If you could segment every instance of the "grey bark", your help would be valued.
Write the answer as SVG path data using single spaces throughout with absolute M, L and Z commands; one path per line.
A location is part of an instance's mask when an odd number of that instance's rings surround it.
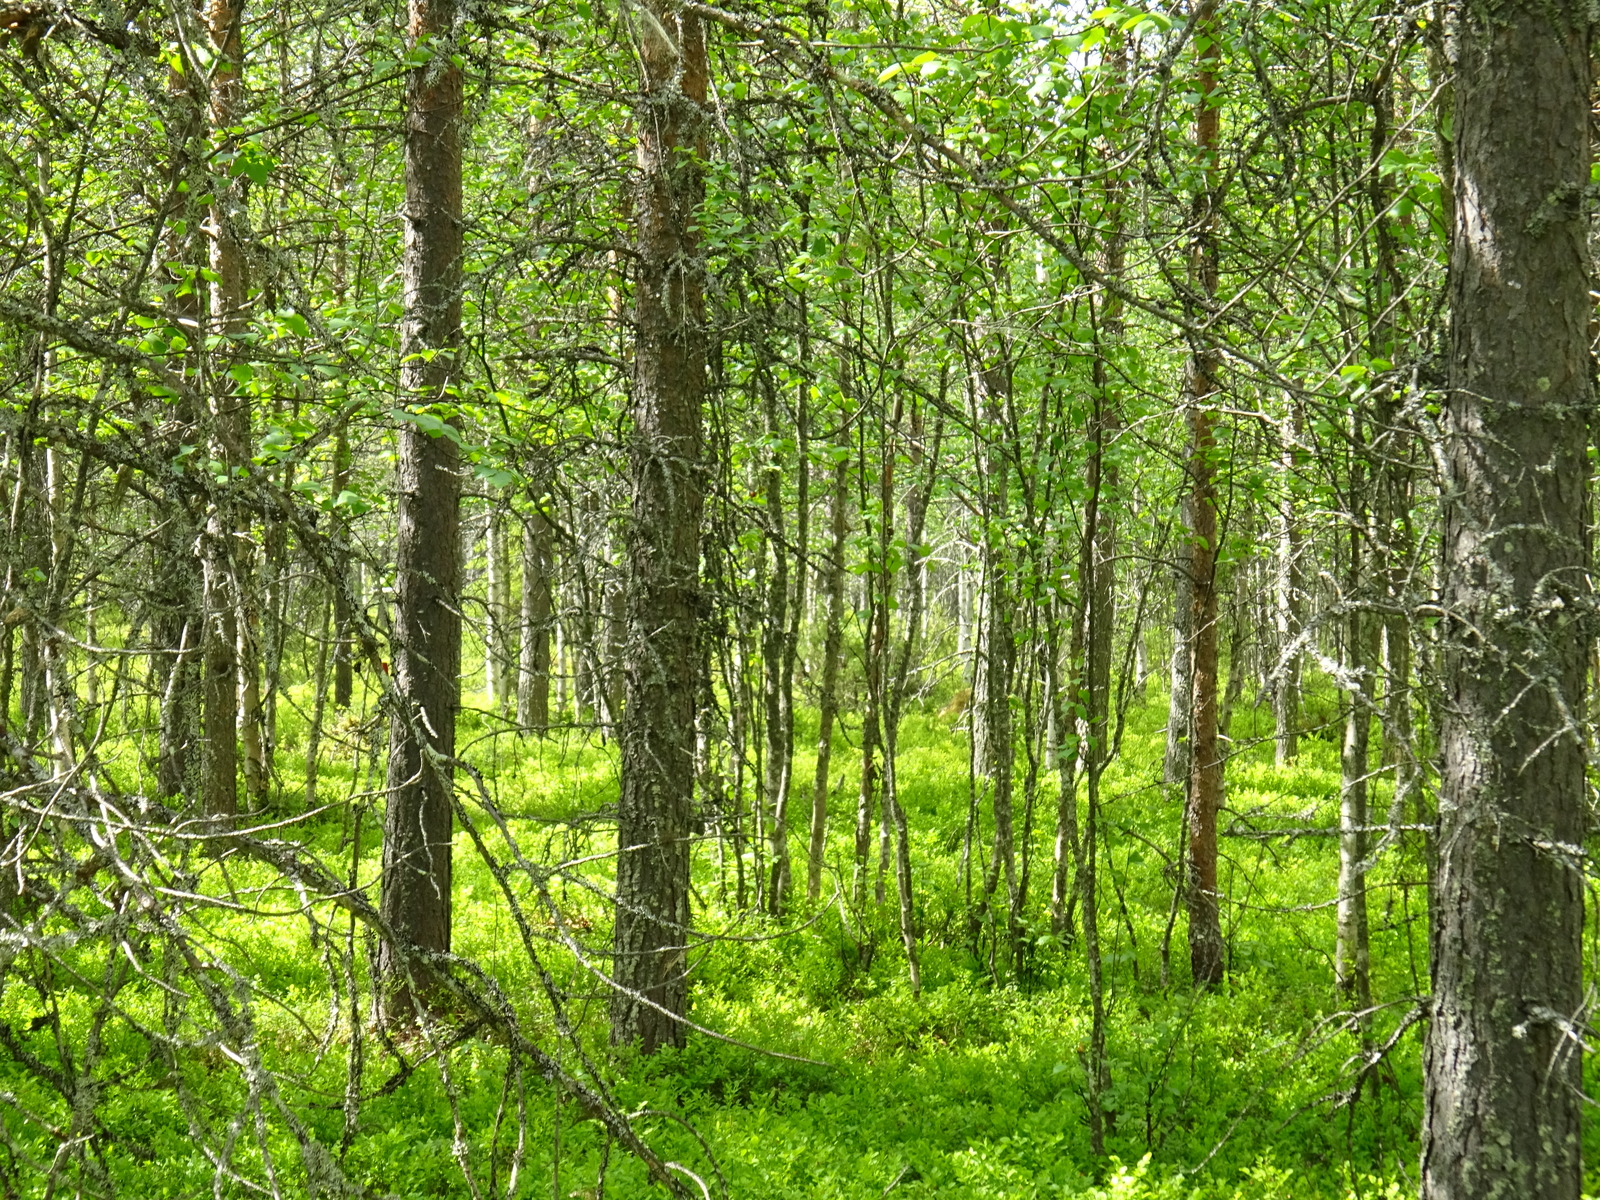
M 549 520 L 537 506 L 523 524 L 520 604 L 521 631 L 517 697 L 517 718 L 519 726 L 543 733 L 550 721 L 552 595 L 552 532 Z
M 1433 910 L 1434 996 L 1426 1053 L 1422 1175 L 1424 1200 L 1576 1199 L 1581 1193 L 1582 934 L 1584 907 L 1585 782 L 1581 711 L 1592 605 L 1584 531 L 1587 429 L 1591 401 L 1586 188 L 1589 181 L 1589 5 L 1523 0 L 1459 8 L 1455 86 L 1455 205 L 1450 277 L 1452 312 L 1445 439 L 1442 605 L 1446 690 L 1442 705 L 1438 878 Z
M 1281 459 L 1283 491 L 1278 501 L 1274 596 L 1274 619 L 1278 660 L 1273 674 L 1272 697 L 1276 766 L 1285 767 L 1297 757 L 1300 713 L 1301 653 L 1295 647 L 1303 619 L 1302 559 L 1304 536 L 1291 483 L 1298 468 L 1298 445 L 1303 417 L 1300 405 L 1295 402 L 1283 422 Z
M 1377 622 L 1373 616 L 1354 606 L 1344 620 L 1345 720 L 1341 756 L 1339 858 L 1335 976 L 1340 994 L 1360 1012 L 1371 1005 L 1369 932 L 1366 881 L 1368 855 L 1370 730 L 1373 712 Z M 1357 602 L 1364 584 L 1362 544 L 1367 532 L 1361 528 L 1364 472 L 1353 462 L 1350 480 L 1350 519 L 1358 526 L 1349 531 L 1346 601 Z
M 827 808 L 830 785 L 829 773 L 834 726 L 839 704 L 839 677 L 842 654 L 845 577 L 844 561 L 848 528 L 848 455 L 841 454 L 834 466 L 830 502 L 831 544 L 826 564 L 824 588 L 827 598 L 819 720 L 819 736 L 812 800 L 808 857 L 808 900 L 819 899 L 827 826 Z
M 617 900 L 611 1030 L 613 1043 L 636 1043 L 644 1053 L 683 1043 L 688 990 L 690 831 L 695 774 L 695 720 L 701 667 L 699 559 L 703 499 L 702 412 L 706 367 L 704 268 L 693 219 L 705 191 L 700 164 L 704 151 L 708 66 L 702 21 L 663 0 L 652 0 L 640 9 L 642 84 L 637 145 L 636 342 L 628 465 L 633 494 L 627 549 L 631 576 L 627 597 L 626 695 L 619 734 L 622 760 L 618 831 Z
M 793 676 L 795 641 L 791 634 L 790 556 L 783 489 L 784 465 L 774 449 L 763 473 L 766 524 L 766 552 L 770 561 L 762 633 L 763 691 L 765 751 L 763 787 L 766 805 L 766 828 L 770 857 L 765 899 L 768 912 L 780 916 L 787 906 L 791 871 L 788 844 L 788 808 L 793 772 Z M 764 423 L 769 445 L 775 445 L 782 433 L 776 385 L 769 379 L 762 380 Z M 793 573 L 803 580 L 803 569 Z M 798 469 L 806 470 L 803 459 Z
M 262 787 L 259 737 L 253 722 L 256 714 L 240 702 L 252 700 L 254 663 L 249 650 L 249 632 L 243 620 L 246 539 L 238 536 L 248 520 L 225 489 L 213 499 L 202 537 L 204 632 L 202 659 L 203 684 L 202 801 L 207 816 L 227 821 L 237 812 L 241 733 L 246 735 L 252 795 Z M 242 218 L 242 181 L 215 181 L 207 228 L 210 272 L 210 334 L 220 340 L 210 363 L 208 394 L 210 453 L 233 469 L 248 463 L 249 410 L 229 375 L 230 341 L 243 330 L 247 289 L 237 227 Z M 220 0 L 205 10 L 207 32 L 218 61 L 208 80 L 210 125 L 227 150 L 232 147 L 231 132 L 242 96 L 242 5 Z

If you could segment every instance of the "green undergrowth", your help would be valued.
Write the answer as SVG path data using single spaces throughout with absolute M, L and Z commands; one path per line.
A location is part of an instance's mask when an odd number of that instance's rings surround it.
M 1230 977 L 1211 994 L 1190 988 L 1183 915 L 1172 911 L 1179 807 L 1159 781 L 1164 704 L 1156 697 L 1131 711 L 1103 790 L 1100 920 L 1108 1006 L 1104 1157 L 1091 1154 L 1086 1089 L 1090 1002 L 1081 938 L 1052 931 L 1047 917 L 1057 780 L 1035 773 L 1027 847 L 1029 899 L 1016 945 L 993 915 L 972 929 L 970 895 L 981 890 L 993 831 L 969 772 L 966 730 L 937 706 L 907 715 L 900 737 L 899 783 L 911 830 L 923 991 L 912 994 L 890 878 L 887 904 L 875 901 L 877 848 L 861 898 L 852 898 L 855 753 L 848 736 L 837 744 L 824 896 L 778 920 L 754 916 L 755 844 L 718 846 L 714 820 L 696 855 L 698 946 L 691 1018 L 704 1029 L 683 1049 L 640 1060 L 607 1047 L 603 981 L 616 776 L 615 747 L 578 732 L 527 739 L 483 714 L 467 714 L 460 739 L 515 847 L 472 802 L 483 845 L 497 860 L 569 865 L 547 880 L 550 909 L 523 872 L 492 870 L 465 830 L 456 843 L 455 946 L 496 980 L 532 1033 L 569 1061 L 523 935 L 562 994 L 584 1050 L 609 1073 L 614 1100 L 660 1154 L 732 1196 L 758 1198 L 1072 1197 L 1341 1200 L 1414 1194 L 1421 1104 L 1419 995 L 1426 990 L 1426 857 L 1416 834 L 1393 839 L 1370 875 L 1374 1011 L 1357 1021 L 1332 985 L 1338 760 L 1332 732 L 1311 733 L 1292 767 L 1273 766 L 1265 712 L 1241 707 L 1233 718 L 1221 871 Z M 396 1063 L 368 1042 L 359 1122 L 348 1128 L 338 1102 L 347 1084 L 349 1028 L 328 988 L 343 946 L 357 948 L 351 968 L 364 989 L 371 947 L 328 905 L 297 914 L 293 895 L 264 869 L 237 861 L 200 867 L 196 887 L 240 900 L 242 909 L 192 909 L 189 921 L 255 1004 L 255 1044 L 300 1119 L 372 1196 L 470 1196 L 459 1162 L 504 1195 L 519 1096 L 529 1125 L 517 1196 L 593 1196 L 603 1156 L 607 1197 L 652 1195 L 641 1166 L 607 1142 L 600 1125 L 532 1075 L 508 1079 L 504 1050 L 472 1038 L 393 1083 Z M 185 1104 L 219 1115 L 239 1108 L 248 1082 L 196 1009 L 136 981 L 122 993 L 123 1016 L 99 1031 L 106 1166 L 120 1194 L 155 1198 L 211 1194 L 216 1175 L 186 1132 Z M 318 794 L 327 811 L 292 831 L 326 862 L 372 888 L 380 866 L 376 723 L 347 718 L 322 742 Z M 25 1051 L 56 1066 L 91 1024 L 94 955 L 84 950 L 84 976 L 38 983 L 19 959 L 0 998 L 0 1015 Z M 64 1101 L 0 1055 L 8 1129 L 48 1162 L 48 1122 L 70 1123 Z M 152 1060 L 131 1022 L 192 1032 L 195 1046 L 174 1069 Z M 308 1193 L 290 1132 L 275 1127 L 268 1138 L 288 1196 Z M 801 713 L 795 780 L 812 779 L 815 714 Z M 304 763 L 305 729 L 290 716 L 280 729 L 280 759 Z M 809 786 L 799 786 L 790 845 L 803 856 Z M 1018 756 L 1018 827 L 1029 821 L 1027 756 Z M 59 1007 L 59 1026 L 39 1024 L 47 992 Z M 288 781 L 275 818 L 304 803 Z M 580 961 L 559 939 L 558 923 L 585 951 Z M 1387 783 L 1378 781 L 1372 811 L 1387 811 Z M 979 813 L 965 854 L 973 795 Z M 241 1164 L 260 1156 L 241 1138 Z M 224 1181 L 221 1195 L 252 1194 Z

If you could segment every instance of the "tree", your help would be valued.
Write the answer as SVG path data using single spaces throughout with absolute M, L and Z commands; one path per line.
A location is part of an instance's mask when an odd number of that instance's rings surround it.
M 1522 1 L 1460 8 L 1455 87 L 1455 210 L 1449 284 L 1451 306 L 1441 600 L 1445 648 L 1438 875 L 1434 906 L 1434 998 L 1426 1054 L 1423 1196 L 1429 1200 L 1498 1196 L 1574 1198 L 1582 1191 L 1580 1117 L 1585 759 L 1581 719 L 1591 606 L 1584 514 L 1590 379 L 1586 189 L 1589 178 L 1589 6 Z
M 448 951 L 451 937 L 453 759 L 460 670 L 460 483 L 457 435 L 447 416 L 459 383 L 462 298 L 462 72 L 456 60 L 459 14 L 455 0 L 410 0 L 410 46 L 418 60 L 406 77 L 404 252 L 402 266 L 404 313 L 400 329 L 401 385 L 410 406 L 398 434 L 395 629 L 392 663 L 398 707 L 391 716 L 381 913 L 400 940 L 425 950 Z M 390 1018 L 405 1022 L 423 997 L 414 993 L 405 947 L 384 943 L 379 960 Z
M 224 820 L 231 818 L 237 809 L 241 675 L 240 647 L 243 576 L 239 532 L 242 516 L 234 499 L 225 491 L 213 504 L 202 535 L 204 626 L 203 645 L 203 758 L 201 791 L 206 814 Z M 243 178 L 212 180 L 214 195 L 208 216 L 210 320 L 207 333 L 220 349 L 209 361 L 207 414 L 212 456 L 231 473 L 245 466 L 250 423 L 248 403 L 233 384 L 228 346 L 243 330 L 247 288 L 239 227 Z M 206 32 L 217 62 L 208 79 L 210 128 L 226 152 L 234 150 L 233 128 L 241 101 L 243 64 L 242 5 L 220 3 L 208 7 Z M 208 76 L 197 61 L 187 71 L 190 82 Z
M 1190 433 L 1187 506 L 1191 522 L 1187 560 L 1190 608 L 1188 631 L 1191 744 L 1188 761 L 1188 929 L 1193 981 L 1197 987 L 1214 986 L 1222 980 L 1225 966 L 1217 887 L 1217 815 L 1221 800 L 1223 763 L 1218 734 L 1218 515 L 1215 413 L 1220 355 L 1209 341 L 1194 345 L 1187 368 L 1185 407 Z M 1192 285 L 1207 302 L 1216 298 L 1219 274 L 1216 228 L 1219 195 L 1220 111 L 1217 66 L 1220 56 L 1215 0 L 1202 0 L 1193 16 L 1199 65 L 1195 141 L 1201 161 L 1204 184 L 1196 198 L 1191 257 Z
M 635 115 L 637 146 L 635 309 L 636 338 L 627 465 L 632 494 L 627 546 L 625 697 L 620 729 L 621 763 L 611 1034 L 614 1044 L 637 1044 L 644 1053 L 683 1044 L 688 990 L 690 824 L 695 772 L 695 705 L 699 675 L 700 540 L 703 503 L 702 414 L 706 361 L 704 270 L 694 219 L 705 190 L 700 165 L 706 149 L 708 62 L 702 20 L 662 0 L 655 0 L 636 11 L 642 90 Z

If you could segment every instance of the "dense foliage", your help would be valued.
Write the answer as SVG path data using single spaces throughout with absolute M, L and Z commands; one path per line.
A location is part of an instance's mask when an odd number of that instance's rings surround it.
M 0 431 L 7 518 L 0 536 L 0 1185 L 8 1196 L 561 1196 L 1390 1197 L 1415 1191 L 1438 793 L 1445 288 L 1455 177 L 1445 5 L 1365 0 L 1134 5 L 550 3 L 461 5 L 447 35 L 418 37 L 424 1 L 0 3 Z M 680 163 L 705 194 L 685 220 L 705 282 L 702 491 L 694 743 L 688 1045 L 648 1055 L 610 1044 L 620 759 L 634 581 L 639 262 L 649 140 L 665 104 L 640 64 L 684 58 L 656 13 L 704 28 L 710 76 L 702 130 Z M 410 1021 L 386 1013 L 378 950 L 405 941 L 380 910 L 389 742 L 414 715 L 397 672 L 397 462 L 404 430 L 458 446 L 464 589 L 449 950 L 405 960 L 434 989 Z M 457 70 L 464 85 L 459 342 L 401 354 L 416 304 L 400 277 L 416 222 L 401 167 L 418 87 Z M 1217 923 L 1222 982 L 1205 977 L 1205 920 Z

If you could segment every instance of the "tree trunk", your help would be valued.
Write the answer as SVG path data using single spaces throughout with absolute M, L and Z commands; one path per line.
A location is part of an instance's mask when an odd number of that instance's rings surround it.
M 830 786 L 829 771 L 833 734 L 839 703 L 839 677 L 842 654 L 845 571 L 848 525 L 848 456 L 842 453 L 835 464 L 830 502 L 831 546 L 827 561 L 824 587 L 827 599 L 819 721 L 819 736 L 812 801 L 808 863 L 808 900 L 819 899 L 826 838 L 827 805 Z
M 983 768 L 989 784 L 994 823 L 993 855 L 985 879 L 984 903 L 989 905 L 1003 875 L 1006 886 L 1008 922 L 1012 915 L 1017 893 L 1013 812 L 1013 782 L 1014 750 L 1011 705 L 1015 659 L 1010 568 L 1005 540 L 1009 530 L 1009 459 L 1005 436 L 1011 371 L 1008 351 L 1002 347 L 995 360 L 981 368 L 976 388 L 984 406 L 983 420 L 991 441 L 983 463 L 984 517 L 982 556 L 987 614 L 983 631 L 983 686 L 979 712 L 983 726 Z
M 1218 513 L 1215 480 L 1215 419 L 1209 407 L 1215 397 L 1220 356 L 1214 348 L 1198 341 L 1192 350 L 1188 382 L 1188 418 L 1191 436 L 1188 472 L 1194 525 L 1191 544 L 1191 711 L 1192 731 L 1188 820 L 1188 930 L 1193 983 L 1198 987 L 1214 986 L 1224 978 L 1224 954 L 1219 911 L 1216 823 L 1221 801 L 1223 767 L 1218 731 L 1218 616 L 1217 589 Z M 1193 257 L 1194 282 L 1203 297 L 1215 297 L 1218 283 L 1218 259 L 1214 236 L 1220 113 L 1215 70 L 1220 53 L 1216 40 L 1216 0 L 1203 0 L 1195 16 L 1200 56 L 1196 142 L 1208 186 L 1197 200 Z
M 640 11 L 642 95 L 638 117 L 636 343 L 629 467 L 633 495 L 628 547 L 631 576 L 627 599 L 626 695 L 619 734 L 622 760 L 618 831 L 617 894 L 611 1032 L 615 1044 L 637 1043 L 644 1053 L 684 1043 L 682 1016 L 687 1006 L 691 812 L 695 777 L 695 712 L 701 666 L 699 560 L 703 489 L 701 408 L 705 387 L 704 266 L 693 221 L 704 190 L 702 173 L 708 64 L 702 21 L 663 0 L 650 0 Z
M 1345 725 L 1341 756 L 1339 863 L 1335 971 L 1337 989 L 1360 1012 L 1371 1006 L 1369 934 L 1365 881 L 1369 816 L 1368 794 L 1370 728 L 1373 710 L 1376 620 L 1355 607 L 1346 616 L 1344 667 L 1347 675 Z M 1349 559 L 1345 595 L 1347 602 L 1358 602 L 1364 582 L 1362 575 L 1363 474 L 1358 461 L 1351 462 L 1348 517 L 1354 523 L 1349 535 Z M 1360 454 L 1359 434 L 1352 442 Z
M 401 709 L 391 716 L 381 911 L 400 939 L 427 950 L 448 951 L 451 939 L 452 778 L 448 761 L 455 753 L 455 723 L 460 701 L 460 483 L 457 443 L 447 434 L 433 434 L 408 421 L 399 429 L 395 620 L 391 667 Z M 457 19 L 456 0 L 409 0 L 411 47 L 429 51 L 428 60 L 410 69 L 406 83 L 404 247 L 402 266 L 404 310 L 400 328 L 401 387 L 414 409 L 448 401 L 446 389 L 459 379 L 455 353 L 460 343 L 462 268 L 462 73 L 453 58 Z M 429 999 L 414 994 L 403 950 L 385 943 L 378 954 L 386 1017 L 404 1023 L 413 1018 L 415 1004 Z
M 1581 944 L 1584 913 L 1585 762 L 1580 728 L 1591 605 L 1585 540 L 1587 423 L 1591 409 L 1586 188 L 1590 179 L 1588 5 L 1522 1 L 1459 8 L 1455 112 L 1456 186 L 1450 286 L 1452 317 L 1445 447 L 1442 607 L 1447 693 L 1442 704 L 1438 882 L 1433 906 L 1434 996 L 1426 1055 L 1422 1174 L 1425 1200 L 1513 1197 L 1576 1200 L 1582 1189 L 1580 1063 L 1585 1012 Z
M 180 797 L 197 804 L 200 764 L 199 726 L 202 704 L 202 647 L 204 640 L 203 565 L 196 552 L 199 530 L 188 507 L 176 504 L 169 512 L 154 543 L 155 613 L 151 620 L 152 648 L 156 662 L 154 677 L 160 699 L 156 772 L 158 792 L 164 798 Z M 193 439 L 201 415 L 194 401 L 182 397 L 174 403 L 179 431 L 164 440 L 163 452 L 175 456 L 184 441 Z M 171 302 L 179 320 L 189 328 L 199 328 L 204 318 L 199 289 L 178 290 Z M 173 263 L 193 262 L 197 255 L 198 234 L 191 231 L 182 236 L 169 233 L 165 248 Z M 169 360 L 174 371 L 193 377 L 202 347 L 196 346 L 175 352 Z M 175 174 L 188 175 L 187 149 L 180 149 Z M 173 92 L 187 92 L 186 84 L 174 73 L 168 83 Z M 196 214 L 194 201 L 190 198 L 182 211 L 187 220 Z
M 763 788 L 765 795 L 770 874 L 765 891 L 766 908 L 773 917 L 784 914 L 790 886 L 790 864 L 787 835 L 789 794 L 791 789 L 793 748 L 792 689 L 792 653 L 789 636 L 790 618 L 790 570 L 783 489 L 784 466 L 775 447 L 782 436 L 776 386 L 770 378 L 762 378 L 764 424 L 771 457 L 763 472 L 766 528 L 766 551 L 769 563 L 762 632 L 763 690 L 765 753 Z
M 491 496 L 485 538 L 486 562 L 485 683 L 485 705 L 490 712 L 499 715 L 504 713 L 512 692 L 513 666 L 516 659 L 510 648 L 510 552 L 504 513 L 504 499 Z
M 853 903 L 863 905 L 869 869 L 874 810 L 878 803 L 881 786 L 879 759 L 882 742 L 882 708 L 888 632 L 888 594 L 886 550 L 890 537 L 888 526 L 893 518 L 893 454 L 885 450 L 880 462 L 880 493 L 877 521 L 876 569 L 861 577 L 868 611 L 866 643 L 863 649 L 865 677 L 865 701 L 861 738 L 862 752 L 855 838 L 855 870 L 852 889 Z M 876 897 L 879 904 L 884 901 L 883 881 L 880 874 Z M 863 497 L 862 509 L 865 514 L 868 508 Z
M 1067 683 L 1063 686 L 1060 640 L 1062 602 L 1052 601 L 1044 649 L 1044 701 L 1047 723 L 1047 756 L 1056 770 L 1058 784 L 1057 805 L 1052 865 L 1051 918 L 1052 931 L 1063 938 L 1070 937 L 1077 892 L 1072 887 L 1071 874 L 1081 863 L 1082 858 L 1077 801 L 1077 755 L 1070 752 L 1066 735 L 1069 728 L 1067 691 L 1072 686 L 1076 669 L 1076 652 L 1069 656 L 1069 665 L 1066 669 Z
M 259 739 L 249 727 L 254 714 L 241 706 L 241 694 L 251 698 L 245 672 L 254 673 L 251 655 L 240 656 L 241 639 L 250 639 L 242 620 L 247 537 L 238 536 L 246 519 L 226 490 L 213 500 L 202 539 L 204 628 L 203 679 L 202 804 L 207 815 L 226 822 L 237 812 L 240 734 L 247 734 L 252 772 L 259 771 Z M 249 411 L 229 373 L 232 340 L 244 330 L 247 288 L 238 228 L 243 216 L 242 178 L 216 180 L 207 223 L 211 310 L 208 333 L 217 340 L 208 375 L 210 453 L 232 470 L 248 463 Z M 225 151 L 233 149 L 232 130 L 242 96 L 242 5 L 221 0 L 206 7 L 207 32 L 217 59 L 209 81 L 210 125 Z
M 158 793 L 162 798 L 194 797 L 201 674 L 201 577 L 194 555 L 195 531 L 179 507 L 169 517 L 157 545 L 156 581 L 158 610 L 151 624 L 156 662 L 155 679 L 160 690 L 159 725 L 156 772 Z
M 1163 766 L 1163 781 L 1186 794 L 1192 756 L 1192 681 L 1193 567 L 1194 507 L 1192 489 L 1182 498 L 1178 537 L 1182 540 L 1174 556 L 1177 566 L 1173 573 L 1172 644 L 1169 674 L 1169 710 Z
M 517 718 L 519 726 L 544 734 L 550 721 L 552 570 L 551 524 L 541 508 L 535 507 L 524 523 L 522 538 L 521 629 L 519 673 L 517 695 Z
M 1284 418 L 1282 442 L 1283 492 L 1278 501 L 1274 612 L 1278 659 L 1273 676 L 1272 699 L 1274 723 L 1275 764 L 1280 767 L 1288 766 L 1298 755 L 1298 727 L 1300 718 L 1301 654 L 1292 648 L 1300 633 L 1303 588 L 1301 561 L 1303 537 L 1291 481 L 1298 468 L 1297 448 L 1303 416 L 1299 402 L 1293 402 L 1292 413 Z
M 1108 1114 L 1102 1098 L 1110 1082 L 1106 1046 L 1106 1014 L 1098 903 L 1098 856 L 1101 780 L 1111 758 L 1111 683 L 1115 618 L 1117 535 L 1116 509 L 1119 478 L 1115 461 L 1108 459 L 1107 450 L 1122 428 L 1122 410 L 1112 384 L 1111 355 L 1119 348 L 1125 331 L 1120 297 L 1106 295 L 1096 331 L 1092 439 L 1086 482 L 1090 490 L 1085 516 L 1080 558 L 1084 617 L 1084 669 L 1086 719 L 1080 725 L 1080 756 L 1087 787 L 1084 835 L 1078 844 L 1077 876 L 1090 988 L 1090 1041 L 1086 1068 L 1086 1087 L 1091 1153 L 1102 1157 Z M 1108 277 L 1120 280 L 1125 263 L 1121 181 L 1110 181 L 1107 199 L 1112 231 L 1105 255 Z M 1114 87 L 1119 93 L 1125 84 L 1129 63 L 1126 37 L 1118 37 L 1109 63 Z
M 908 818 L 899 797 L 897 785 L 897 737 L 910 671 L 920 656 L 926 600 L 923 539 L 926 516 L 938 473 L 944 419 L 938 417 L 931 440 L 931 453 L 924 454 L 921 409 L 913 409 L 908 453 L 913 472 L 926 462 L 925 479 L 913 481 L 907 504 L 906 560 L 901 610 L 904 615 L 904 635 L 888 684 L 884 706 L 884 820 L 894 828 L 894 865 L 900 930 L 913 996 L 920 995 L 921 979 L 916 929 Z
M 1081 771 L 1087 783 L 1084 833 L 1077 847 L 1076 875 L 1083 922 L 1085 954 L 1090 978 L 1091 1022 L 1087 1087 L 1091 1150 L 1098 1157 L 1104 1153 L 1105 1111 L 1101 1098 L 1109 1080 L 1106 1059 L 1106 1036 L 1101 953 L 1098 924 L 1097 862 L 1101 778 L 1109 760 L 1111 667 L 1114 612 L 1114 562 L 1116 550 L 1116 529 L 1109 502 L 1116 486 L 1116 470 L 1105 462 L 1106 445 L 1121 424 L 1109 393 L 1103 354 L 1096 361 L 1097 390 L 1088 482 L 1091 491 L 1085 516 L 1081 560 L 1082 588 L 1085 605 L 1084 667 L 1085 717 L 1079 724 Z
M 354 617 L 345 586 L 337 586 L 333 592 L 334 647 L 333 652 L 333 704 L 341 712 L 348 709 L 353 699 L 353 648 Z M 334 496 L 339 496 L 349 487 L 352 458 L 346 429 L 341 425 L 337 435 L 334 455 L 335 467 L 333 483 Z M 352 568 L 346 548 L 347 536 L 336 539 L 334 552 L 340 581 L 349 584 Z

